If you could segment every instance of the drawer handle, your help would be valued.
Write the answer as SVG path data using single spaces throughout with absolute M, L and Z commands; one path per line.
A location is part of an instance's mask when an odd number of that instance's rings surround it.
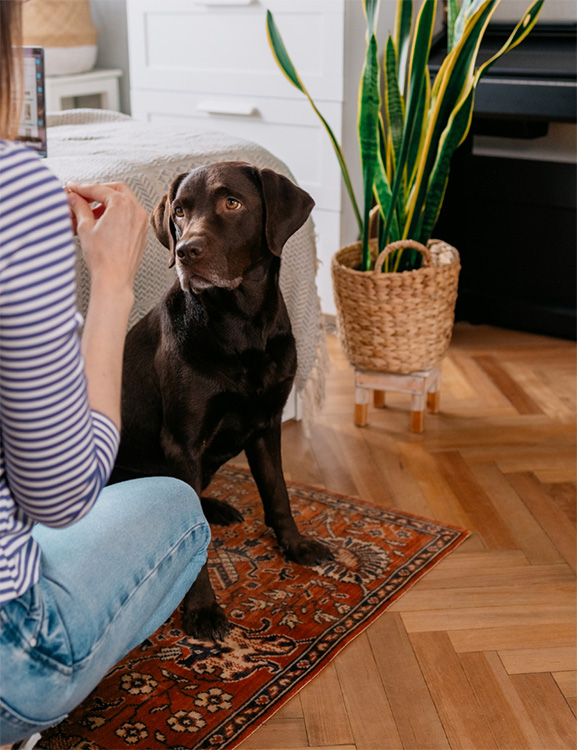
M 229 101 L 223 100 L 221 101 L 201 101 L 197 106 L 197 110 L 212 114 L 235 115 L 248 117 L 255 116 L 259 114 L 258 108 L 253 104 L 249 102 Z
M 196 0 L 196 4 L 200 5 L 216 7 L 221 6 L 248 6 L 253 4 L 254 0 Z

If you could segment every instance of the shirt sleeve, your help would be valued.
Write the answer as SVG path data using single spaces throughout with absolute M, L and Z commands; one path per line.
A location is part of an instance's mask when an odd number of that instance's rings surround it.
M 58 181 L 34 154 L 19 146 L 0 150 L 0 437 L 6 465 L 6 479 L 15 502 L 32 520 L 54 527 L 67 526 L 80 519 L 89 511 L 109 477 L 118 450 L 119 436 L 116 426 L 106 416 L 90 410 L 78 332 L 80 317 L 76 309 L 75 258 L 69 209 L 65 195 Z

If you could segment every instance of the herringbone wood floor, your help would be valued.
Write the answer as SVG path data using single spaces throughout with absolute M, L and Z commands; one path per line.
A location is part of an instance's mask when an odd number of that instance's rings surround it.
M 318 676 L 242 745 L 242 750 L 318 749 L 331 750 L 468 748 L 472 750 L 574 749 L 575 745 L 576 678 L 575 573 L 576 560 L 575 345 L 569 342 L 459 323 L 443 371 L 440 414 L 426 417 L 424 435 L 409 433 L 408 397 L 387 395 L 387 409 L 370 409 L 367 428 L 354 427 L 352 373 L 334 337 L 329 340 L 332 365 L 325 409 L 308 439 L 299 423 L 287 423 L 283 429 L 285 474 L 288 478 L 469 528 L 474 535 L 406 594 Z

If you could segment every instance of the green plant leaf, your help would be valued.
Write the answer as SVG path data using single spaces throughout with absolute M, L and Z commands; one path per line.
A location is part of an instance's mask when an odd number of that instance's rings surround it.
M 384 67 L 385 79 L 384 92 L 387 139 L 391 146 L 390 163 L 390 173 L 393 173 L 399 158 L 402 139 L 404 120 L 404 103 L 400 91 L 398 83 L 396 50 L 393 40 L 389 37 L 386 44 L 384 59 Z
M 266 19 L 268 40 L 278 65 L 282 71 L 293 85 L 303 93 L 307 94 L 306 88 L 300 79 L 286 48 L 273 16 L 271 12 L 267 10 L 267 15 Z
M 380 0 L 363 0 L 363 7 L 367 22 L 367 40 L 372 37 L 376 30 L 378 19 L 378 15 Z
M 459 7 L 458 0 L 447 0 L 447 47 L 449 52 L 453 49 L 455 42 L 455 26 L 459 13 Z
M 475 14 L 468 21 L 461 39 L 445 59 L 437 75 L 431 94 L 431 103 L 426 135 L 422 142 L 418 159 L 418 169 L 408 207 L 404 236 L 413 236 L 421 222 L 421 213 L 426 198 L 429 179 L 436 158 L 441 136 L 456 106 L 471 80 L 478 51 L 483 34 L 500 0 L 483 0 L 483 4 Z
M 415 117 L 415 123 L 414 127 L 415 131 L 420 134 L 419 138 L 413 137 L 407 157 L 406 167 L 407 181 L 409 184 L 413 184 L 416 175 L 418 164 L 417 160 L 422 152 L 423 139 L 425 139 L 431 95 L 431 86 L 430 77 L 426 75 L 425 80 L 426 85 L 424 94 L 419 98 L 419 105 Z
M 416 28 L 411 48 L 408 82 L 408 93 L 406 102 L 407 116 L 407 121 L 409 121 L 418 108 L 419 98 L 425 88 L 425 78 L 429 76 L 428 63 L 437 4 L 437 0 L 424 0 L 417 21 Z M 413 127 L 412 123 L 408 122 L 409 128 Z M 406 135 L 408 130 L 404 129 Z
M 455 108 L 441 137 L 436 160 L 428 183 L 427 198 L 424 208 L 423 214 L 414 231 L 415 239 L 426 244 L 437 221 L 443 201 L 448 181 L 451 159 L 455 150 L 465 137 L 470 127 L 474 102 L 474 84 L 472 81 L 459 105 Z
M 378 163 L 375 175 L 374 186 L 375 194 L 383 223 L 386 219 L 392 198 L 391 188 L 386 167 L 386 147 L 384 142 L 385 136 L 385 131 L 382 116 L 379 116 L 379 144 Z M 395 212 L 392 221 L 393 221 L 392 234 L 397 235 L 399 223 Z
M 486 71 L 502 56 L 522 42 L 534 27 L 537 21 L 545 0 L 535 0 L 525 13 L 505 43 L 498 52 L 483 64 L 476 73 L 477 82 Z
M 389 237 L 393 216 L 402 187 L 408 154 L 412 143 L 421 139 L 421 133 L 419 128 L 415 127 L 421 105 L 421 97 L 425 94 L 427 86 L 426 79 L 429 75 L 428 62 L 437 4 L 436 0 L 424 0 L 419 13 L 411 47 L 411 51 L 408 82 L 408 93 L 406 103 L 406 112 L 400 153 L 392 188 L 392 199 L 386 223 L 386 232 Z M 401 202 L 405 202 L 404 195 Z
M 462 37 L 466 25 L 468 21 L 479 9 L 486 0 L 462 0 L 462 3 L 460 11 L 456 19 L 454 29 L 453 46 L 457 44 Z
M 437 114 L 443 119 L 445 124 L 453 108 L 459 99 L 466 83 L 474 68 L 478 51 L 483 35 L 490 20 L 501 0 L 482 0 L 482 4 L 474 15 L 469 17 L 464 32 L 452 51 L 448 53 L 441 66 L 435 80 L 432 91 L 432 105 L 437 108 Z
M 420 224 L 415 231 L 415 237 L 422 242 L 427 242 L 438 219 L 448 181 L 451 158 L 455 150 L 464 140 L 469 132 L 473 111 L 475 90 L 482 76 L 498 59 L 523 41 L 533 28 L 545 0 L 536 0 L 528 9 L 500 50 L 476 70 L 469 82 L 458 104 L 455 108 L 441 137 L 435 163 L 429 180 L 426 203 Z
M 475 70 L 479 48 L 488 24 L 500 0 L 447 0 L 449 50 L 432 85 L 428 65 L 437 0 L 423 0 L 412 31 L 412 0 L 397 0 L 394 38 L 388 40 L 383 58 L 385 127 L 381 111 L 379 71 L 376 36 L 379 0 L 362 0 L 367 26 L 367 50 L 359 88 L 358 127 L 363 177 L 364 202 L 362 215 L 356 202 L 343 152 L 330 127 L 316 106 L 294 67 L 272 15 L 267 11 L 267 31 L 272 52 L 279 66 L 291 84 L 306 96 L 331 139 L 356 216 L 363 245 L 363 268 L 368 269 L 372 265 L 368 250 L 369 213 L 374 199 L 378 203 L 381 216 L 379 242 L 381 247 L 391 239 L 400 239 L 410 236 L 426 243 L 438 217 L 447 185 L 452 154 L 468 133 L 472 117 L 475 90 L 481 77 L 497 59 L 522 41 L 534 26 L 545 0 L 535 0 L 501 49 L 489 60 Z M 392 258 L 389 267 L 396 271 L 418 266 L 407 251 Z
M 272 53 L 279 67 L 293 85 L 306 96 L 315 112 L 321 121 L 327 132 L 332 143 L 351 202 L 359 228 L 359 234 L 363 233 L 363 222 L 354 193 L 348 169 L 342 149 L 329 125 L 318 109 L 298 75 L 286 48 L 273 16 L 271 12 L 267 10 L 266 20 L 267 34 Z
M 375 193 L 382 219 L 384 220 L 392 197 L 391 189 L 387 177 L 385 168 L 381 161 L 379 168 L 376 171 L 374 183 Z
M 371 263 L 369 248 L 369 215 L 372 202 L 373 186 L 379 151 L 379 118 L 381 106 L 379 64 L 376 38 L 374 34 L 369 38 L 359 89 L 358 122 L 358 128 L 364 189 L 364 209 L 362 243 L 363 270 L 369 270 Z
M 408 57 L 410 46 L 410 38 L 412 22 L 413 0 L 397 0 L 394 34 L 394 43 L 397 51 L 398 69 L 398 83 L 400 92 L 404 95 L 405 91 Z

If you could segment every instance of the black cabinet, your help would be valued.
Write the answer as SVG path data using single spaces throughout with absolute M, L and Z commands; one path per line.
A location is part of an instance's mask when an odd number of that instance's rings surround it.
M 454 156 L 445 202 L 434 234 L 457 246 L 461 255 L 462 265 L 457 312 L 458 319 L 574 339 L 576 335 L 577 245 L 577 168 L 575 163 L 488 156 L 473 153 L 472 144 L 474 134 L 536 139 L 546 133 L 550 122 L 575 122 L 577 82 L 575 62 L 576 26 L 552 26 L 537 27 L 528 39 L 502 59 L 504 63 L 479 85 L 471 134 Z M 502 43 L 506 29 L 499 27 L 488 34 L 485 56 Z

